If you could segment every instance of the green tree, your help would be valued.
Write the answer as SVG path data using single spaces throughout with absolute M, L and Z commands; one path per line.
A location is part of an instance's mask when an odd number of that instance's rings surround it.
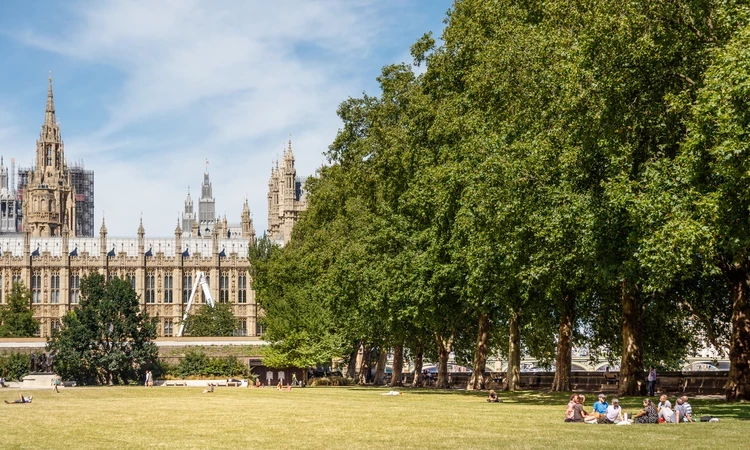
M 13 283 L 11 294 L 7 297 L 7 304 L 0 306 L 0 337 L 32 337 L 39 332 L 39 322 L 33 318 L 33 313 L 30 308 L 30 294 L 28 289 L 21 283 Z
M 189 315 L 185 322 L 185 334 L 191 336 L 196 336 L 200 337 L 209 336 L 232 336 L 237 327 L 237 321 L 232 311 L 231 305 L 224 303 L 217 303 L 212 307 L 207 304 L 202 305 L 200 309 L 195 313 Z
M 652 246 L 662 255 L 667 250 L 666 264 L 674 271 L 681 265 L 709 262 L 715 265 L 725 279 L 731 300 L 730 370 L 725 390 L 727 400 L 750 400 L 750 299 L 750 193 L 750 149 L 748 142 L 750 131 L 750 11 L 746 8 L 743 14 L 735 14 L 732 20 L 743 25 L 717 54 L 715 60 L 705 73 L 704 84 L 692 106 L 692 118 L 688 127 L 689 133 L 672 174 L 676 176 L 669 192 L 680 195 L 681 203 L 670 202 L 675 208 L 663 229 L 669 238 L 666 243 Z
M 147 366 L 156 361 L 158 350 L 153 341 L 156 337 L 156 321 L 140 310 L 138 298 L 129 281 L 117 278 L 106 281 L 102 274 L 93 273 L 81 279 L 81 303 L 63 317 L 61 328 L 48 339 L 47 350 L 56 355 L 56 370 L 63 378 L 73 378 L 83 384 L 94 382 L 107 385 L 123 383 L 139 378 Z
M 0 356 L 0 376 L 4 377 L 9 380 L 13 380 L 22 381 L 25 376 L 29 373 L 30 363 L 30 355 L 21 353 L 11 353 L 7 355 Z

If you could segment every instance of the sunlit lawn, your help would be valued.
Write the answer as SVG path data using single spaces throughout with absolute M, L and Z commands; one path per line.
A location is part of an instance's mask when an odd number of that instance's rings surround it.
M 567 395 L 527 392 L 500 396 L 506 401 L 501 404 L 486 404 L 483 393 L 404 389 L 404 396 L 381 396 L 387 389 L 363 388 L 310 388 L 279 392 L 275 389 L 217 388 L 213 394 L 202 394 L 202 388 L 178 387 L 95 387 L 64 388 L 59 395 L 48 390 L 24 392 L 34 394 L 33 404 L 13 405 L 0 404 L 2 411 L 0 448 L 105 448 L 109 449 L 162 447 L 171 448 L 305 448 L 309 449 L 330 448 L 583 448 L 748 448 L 750 444 L 750 404 L 729 405 L 719 400 L 696 400 L 691 402 L 698 415 L 708 414 L 720 417 L 720 422 L 679 425 L 640 425 L 626 426 L 571 424 L 562 423 Z M 1 389 L 2 400 L 11 400 L 18 395 L 18 389 Z M 624 399 L 625 411 L 635 410 L 641 399 Z M 586 403 L 589 408 L 595 396 L 593 392 Z

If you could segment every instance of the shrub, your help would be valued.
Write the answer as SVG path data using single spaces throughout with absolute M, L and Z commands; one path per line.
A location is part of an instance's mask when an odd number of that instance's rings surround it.
M 193 350 L 189 350 L 185 355 L 178 365 L 175 371 L 176 375 L 183 378 L 195 375 L 203 375 L 206 371 L 209 359 L 204 353 Z
M 190 350 L 185 355 L 178 365 L 171 371 L 175 376 L 183 378 L 199 376 L 224 377 L 254 378 L 250 368 L 244 365 L 234 356 L 230 356 L 215 358 L 210 358 L 203 353 L 195 350 Z
M 9 380 L 20 381 L 29 373 L 30 357 L 28 354 L 16 353 L 10 353 L 9 355 L 0 357 L 0 376 L 2 376 Z
M 309 380 L 307 385 L 311 387 L 320 386 L 347 386 L 352 385 L 352 380 L 348 378 L 336 376 L 328 376 L 326 377 L 316 377 Z

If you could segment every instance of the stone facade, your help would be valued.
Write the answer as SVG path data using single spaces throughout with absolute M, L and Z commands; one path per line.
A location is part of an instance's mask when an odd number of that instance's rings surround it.
M 172 238 L 146 238 L 142 222 L 135 238 L 108 237 L 106 227 L 102 222 L 99 238 L 70 237 L 66 228 L 60 237 L 32 237 L 30 232 L 13 236 L 0 236 L 0 303 L 5 304 L 14 282 L 21 282 L 31 290 L 31 305 L 35 319 L 40 320 L 40 337 L 48 337 L 53 329 L 60 326 L 62 317 L 80 301 L 80 279 L 89 273 L 98 272 L 109 278 L 114 276 L 129 279 L 140 299 L 142 309 L 159 318 L 159 336 L 175 336 L 184 312 L 197 271 L 201 271 L 208 275 L 210 289 L 215 302 L 230 303 L 238 323 L 235 334 L 239 336 L 255 336 L 260 332 L 257 324 L 258 310 L 248 273 L 249 263 L 247 256 L 250 240 L 221 238 L 218 232 L 210 238 L 184 238 L 179 223 Z M 196 311 L 205 301 L 199 289 L 190 312 Z M 224 231 L 220 222 L 218 231 Z
M 268 237 L 282 245 L 286 243 L 291 237 L 292 230 L 298 219 L 301 212 L 307 208 L 304 186 L 306 180 L 296 176 L 295 161 L 290 140 L 287 147 L 284 151 L 280 167 L 278 160 L 272 170 L 268 185 L 269 191 L 267 196 L 268 202 Z

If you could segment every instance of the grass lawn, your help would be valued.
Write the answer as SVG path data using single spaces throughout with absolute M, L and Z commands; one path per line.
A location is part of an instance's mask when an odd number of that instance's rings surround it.
M 500 393 L 503 404 L 486 404 L 483 393 L 404 389 L 404 396 L 382 396 L 388 389 L 364 388 L 308 388 L 280 392 L 275 389 L 217 388 L 213 394 L 202 394 L 202 388 L 182 387 L 80 387 L 63 389 L 58 395 L 48 390 L 23 392 L 35 396 L 32 404 L 0 405 L 2 409 L 0 448 L 110 449 L 131 448 L 238 448 L 333 448 L 579 448 L 748 448 L 750 444 L 750 404 L 727 404 L 719 400 L 691 400 L 697 416 L 709 414 L 720 418 L 720 422 L 677 425 L 639 425 L 627 426 L 568 424 L 562 422 L 568 395 L 533 392 Z M 635 411 L 640 404 L 640 398 L 622 399 L 625 411 Z M 19 394 L 18 389 L 1 389 L 0 400 L 11 400 Z M 587 411 L 595 399 L 593 392 L 587 399 Z

